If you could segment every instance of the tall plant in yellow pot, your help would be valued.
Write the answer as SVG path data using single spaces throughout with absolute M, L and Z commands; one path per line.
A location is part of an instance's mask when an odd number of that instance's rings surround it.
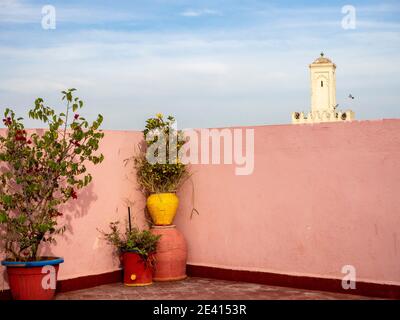
M 145 128 L 143 131 L 146 147 L 136 156 L 134 160 L 138 183 L 142 191 L 147 197 L 147 208 L 152 220 L 155 225 L 172 225 L 179 204 L 179 200 L 176 192 L 185 180 L 190 176 L 187 165 L 182 163 L 179 155 L 182 148 L 186 142 L 181 131 L 175 128 L 175 120 L 172 116 L 168 116 L 165 120 L 162 114 L 157 114 L 156 116 L 147 120 Z

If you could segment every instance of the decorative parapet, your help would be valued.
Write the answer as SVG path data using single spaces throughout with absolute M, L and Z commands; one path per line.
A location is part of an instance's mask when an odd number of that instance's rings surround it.
M 340 111 L 332 110 L 325 110 L 321 111 L 317 110 L 319 111 L 314 111 L 310 112 L 305 115 L 303 112 L 292 112 L 292 124 L 306 124 L 310 123 L 333 122 L 339 122 L 350 121 L 354 120 L 355 116 L 354 112 L 352 110 L 348 110 L 344 112 Z

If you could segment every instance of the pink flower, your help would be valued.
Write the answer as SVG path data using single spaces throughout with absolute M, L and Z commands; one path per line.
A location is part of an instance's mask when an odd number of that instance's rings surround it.
M 7 126 L 11 125 L 12 122 L 10 117 L 6 117 L 8 118 L 3 119 L 3 123 Z

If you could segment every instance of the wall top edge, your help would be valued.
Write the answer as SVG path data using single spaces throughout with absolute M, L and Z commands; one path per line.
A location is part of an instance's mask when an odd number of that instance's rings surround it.
M 294 124 L 289 123 L 279 124 L 267 124 L 251 125 L 241 126 L 215 127 L 189 128 L 179 128 L 182 129 L 192 129 L 196 130 L 207 129 L 228 129 L 245 128 L 251 129 L 251 128 L 274 127 L 291 127 L 295 128 L 308 127 L 314 127 L 339 126 L 347 126 L 354 125 L 386 123 L 392 122 L 400 125 L 400 118 L 384 118 L 382 119 L 360 120 L 355 120 L 339 122 L 324 122 L 316 123 Z M 141 134 L 143 131 L 135 129 L 130 130 L 126 129 L 122 130 L 110 129 L 103 129 L 102 132 L 119 133 L 134 133 Z M 43 128 L 24 128 L 27 130 L 43 130 Z M 6 128 L 0 128 L 0 132 L 6 130 Z

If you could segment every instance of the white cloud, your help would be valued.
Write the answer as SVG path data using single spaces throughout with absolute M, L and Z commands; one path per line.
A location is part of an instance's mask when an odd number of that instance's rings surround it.
M 29 23 L 36 22 L 40 21 L 41 17 L 41 6 L 36 6 L 28 5 L 20 1 L 16 0 L 0 0 L 0 23 Z
M 400 85 L 400 65 L 393 63 L 394 53 L 398 52 L 400 35 L 397 30 L 388 31 L 384 28 L 396 28 L 397 23 L 374 24 L 367 16 L 355 31 L 347 32 L 340 28 L 341 11 L 336 9 L 338 16 L 337 22 L 331 17 L 316 21 L 294 11 L 289 17 L 282 15 L 270 16 L 247 26 L 189 29 L 185 31 L 148 29 L 98 30 L 87 28 L 63 31 L 58 29 L 53 33 L 43 33 L 32 31 L 1 31 L 2 39 L 20 39 L 19 45 L 3 41 L 0 45 L 0 100 L 3 105 L 20 107 L 19 115 L 26 110 L 26 105 L 39 95 L 57 105 L 59 90 L 77 86 L 80 95 L 87 103 L 89 113 L 104 113 L 106 127 L 116 129 L 141 128 L 143 122 L 150 114 L 158 112 L 175 115 L 187 127 L 255 124 L 260 123 L 289 123 L 292 110 L 307 110 L 309 106 L 309 77 L 307 65 L 323 50 L 338 66 L 338 102 L 343 105 L 343 100 L 351 91 L 362 104 L 357 111 L 357 116 L 370 117 L 374 114 L 399 113 L 393 89 Z M 101 19 L 123 19 L 131 15 L 113 11 L 108 18 L 103 11 L 94 9 L 94 20 Z M 200 10 L 185 10 L 182 15 L 190 18 L 205 15 L 218 15 L 219 11 L 206 9 Z M 75 12 L 64 9 L 57 13 L 60 18 L 73 21 Z M 89 10 L 77 10 L 75 17 L 78 21 L 85 21 Z M 374 109 L 377 89 L 381 92 L 379 96 L 379 109 Z M 33 45 L 21 43 L 23 39 L 38 39 Z M 9 8 L 18 5 L 17 1 L 7 0 Z
M 220 15 L 220 12 L 216 11 L 217 10 L 203 9 L 196 9 L 198 10 L 192 9 L 188 9 L 182 12 L 181 11 L 181 15 L 187 17 L 197 17 L 207 15 Z
M 389 43 L 398 43 L 398 33 L 347 33 L 343 40 L 347 47 L 337 47 L 338 39 L 331 37 L 324 41 L 302 34 L 297 34 L 289 40 L 265 39 L 262 34 L 251 33 L 251 37 L 236 33 L 221 35 L 178 33 L 165 34 L 101 31 L 80 32 L 60 38 L 60 44 L 50 47 L 23 48 L 11 47 L 0 47 L 0 60 L 3 64 L 0 82 L 0 100 L 8 105 L 20 105 L 26 107 L 25 99 L 30 101 L 37 96 L 49 97 L 57 103 L 58 93 L 63 88 L 78 87 L 80 95 L 88 101 L 88 112 L 103 113 L 106 117 L 105 126 L 109 128 L 140 128 L 142 122 L 148 115 L 160 111 L 166 114 L 175 114 L 184 126 L 191 127 L 239 124 L 288 122 L 291 110 L 308 110 L 309 100 L 309 83 L 307 66 L 318 54 L 322 48 L 338 66 L 338 92 L 347 91 L 357 94 L 359 101 L 366 101 L 361 114 L 373 109 L 365 97 L 377 87 L 384 87 L 389 76 L 392 84 L 399 84 L 400 66 L 393 65 L 390 59 L 381 59 L 378 49 Z M 382 104 L 390 104 L 390 95 L 383 95 Z M 344 94 L 338 96 L 338 102 L 343 105 Z M 11 58 L 20 63 L 7 63 Z M 291 50 L 283 50 L 281 46 L 288 46 Z M 362 50 L 369 48 L 368 55 Z M 203 121 L 205 113 L 210 116 Z M 370 49 L 371 41 L 376 45 Z
M 118 6 L 113 10 L 98 8 L 91 8 L 80 6 L 74 6 L 66 4 L 68 5 L 54 5 L 58 22 L 87 23 L 93 23 L 100 22 L 102 23 L 116 21 L 133 21 L 145 19 L 142 12 L 141 15 L 128 11 L 118 10 Z M 0 0 L 0 23 L 16 23 L 20 24 L 27 23 L 35 23 L 40 22 L 43 16 L 42 11 L 42 7 L 47 3 L 37 4 L 31 4 L 27 2 L 16 0 Z
M 387 3 L 379 3 L 381 4 L 371 5 L 367 5 L 355 6 L 355 7 L 358 12 L 375 14 L 378 13 L 396 13 L 400 12 L 400 5 L 397 3 L 396 5 Z
M 226 64 L 221 62 L 205 61 L 195 61 L 191 60 L 186 62 L 184 61 L 177 63 L 177 70 L 184 72 L 196 74 L 211 75 L 222 75 L 227 74 L 229 68 Z

